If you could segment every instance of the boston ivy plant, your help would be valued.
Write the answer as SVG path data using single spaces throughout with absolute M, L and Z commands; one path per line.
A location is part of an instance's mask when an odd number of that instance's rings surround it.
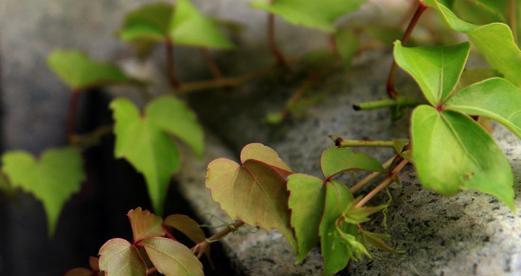
M 490 136 L 471 116 L 483 116 L 499 121 L 520 137 L 521 116 L 521 89 L 503 78 L 492 78 L 473 84 L 458 91 L 454 89 L 464 68 L 469 51 L 469 43 L 464 43 L 454 46 L 405 48 L 397 41 L 394 50 L 395 61 L 416 80 L 430 105 L 422 105 L 415 108 L 411 120 L 411 131 L 413 159 L 421 182 L 424 186 L 446 195 L 454 194 L 461 189 L 471 189 L 491 194 L 497 197 L 513 210 L 514 206 L 513 178 L 510 166 L 506 158 Z
M 357 110 L 384 107 L 414 107 L 411 118 L 410 138 L 385 141 L 365 140 L 349 140 L 333 137 L 336 147 L 325 150 L 320 159 L 322 178 L 293 171 L 273 149 L 258 143 L 247 144 L 241 151 L 239 162 L 219 157 L 208 165 L 206 184 L 213 198 L 234 221 L 207 239 L 195 220 L 177 213 L 164 219 L 140 208 L 128 212 L 133 235 L 132 242 L 119 238 L 109 240 L 100 249 L 98 258 L 90 258 L 90 269 L 78 268 L 71 270 L 68 275 L 145 275 L 157 273 L 168 275 L 203 275 L 203 267 L 198 258 L 209 252 L 210 245 L 245 224 L 279 231 L 293 248 L 298 263 L 303 261 L 313 247 L 319 244 L 324 263 L 324 275 L 333 275 L 346 267 L 349 261 L 371 256 L 369 246 L 395 252 L 387 243 L 388 235 L 366 230 L 364 224 L 374 220 L 376 214 L 385 211 L 390 202 L 374 206 L 367 206 L 372 199 L 398 179 L 399 173 L 412 163 L 421 185 L 444 195 L 451 195 L 463 190 L 473 190 L 494 195 L 511 209 L 515 209 L 512 171 L 507 159 L 486 129 L 480 124 L 484 118 L 499 122 L 521 138 L 521 55 L 516 40 L 515 20 L 506 11 L 506 1 L 421 0 L 401 40 L 395 42 L 387 89 L 390 99 L 357 105 Z M 159 96 L 151 95 L 138 104 L 125 97 L 115 98 L 109 106 L 113 113 L 114 124 L 86 134 L 76 134 L 75 119 L 81 93 L 96 87 L 118 84 L 146 86 L 126 75 L 118 66 L 94 60 L 77 50 L 57 50 L 49 55 L 48 65 L 71 91 L 67 124 L 68 147 L 44 151 L 38 159 L 23 150 L 3 153 L 1 181 L 32 193 L 42 202 L 48 219 L 49 234 L 54 233 L 63 204 L 80 186 L 87 176 L 83 170 L 81 151 L 98 141 L 100 136 L 110 133 L 115 135 L 114 157 L 126 159 L 145 179 L 154 211 L 161 214 L 171 176 L 180 168 L 180 151 L 174 138 L 188 145 L 196 155 L 201 156 L 204 150 L 204 134 L 195 114 L 182 98 L 184 94 L 195 90 L 231 86 L 243 83 L 272 69 L 233 78 L 224 78 L 205 49 L 230 49 L 235 46 L 223 33 L 217 21 L 204 15 L 188 0 L 177 0 L 174 5 L 167 3 L 148 4 L 129 12 L 118 33 L 123 41 L 146 48 L 159 43 L 165 47 L 167 71 L 171 87 Z M 350 28 L 335 25 L 341 16 L 359 8 L 363 0 L 275 0 L 253 2 L 253 7 L 268 11 L 268 43 L 279 64 L 290 64 L 276 47 L 274 36 L 274 15 L 280 16 L 288 22 L 323 31 L 334 36 L 332 61 L 323 67 L 317 66 L 320 54 L 313 53 L 297 60 L 305 67 L 309 67 L 308 77 L 290 99 L 284 111 L 276 114 L 274 121 L 280 121 L 299 106 L 296 101 L 322 76 L 337 68 L 337 63 L 348 64 L 360 47 L 357 34 Z M 412 33 L 425 9 L 436 9 L 452 30 L 465 34 L 471 41 L 449 46 L 406 47 Z M 176 79 L 173 49 L 175 45 L 201 48 L 214 75 L 214 80 L 182 84 Z M 418 84 L 427 104 L 401 97 L 394 86 L 394 76 L 398 66 L 410 74 Z M 461 79 L 472 44 L 491 66 L 485 72 Z M 387 147 L 396 151 L 391 159 L 381 163 L 368 155 L 354 151 L 354 147 Z M 195 244 L 191 249 L 177 241 L 171 233 L 172 228 L 188 237 Z M 346 183 L 345 173 L 367 174 L 355 183 Z M 378 184 L 366 193 L 362 189 L 379 180 Z

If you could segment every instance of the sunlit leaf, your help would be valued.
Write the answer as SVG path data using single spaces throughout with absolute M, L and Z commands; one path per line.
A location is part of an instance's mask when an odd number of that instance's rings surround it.
M 81 182 L 85 179 L 85 175 L 82 165 L 82 158 L 80 153 L 77 149 L 70 147 L 59 149 L 50 149 L 45 151 L 37 161 L 30 153 L 19 151 L 12 151 L 5 153 L 2 157 L 3 171 L 8 177 L 13 187 L 19 187 L 26 191 L 31 193 L 42 202 L 47 216 L 49 234 L 53 234 L 55 230 L 57 221 L 64 204 L 71 194 L 79 190 Z
M 119 33 L 120 36 L 123 41 L 133 41 L 137 40 L 144 41 L 160 42 L 165 41 L 168 37 L 168 33 L 170 21 L 173 11 L 173 5 L 166 3 L 153 3 L 149 4 L 143 5 L 137 9 L 132 11 L 126 15 Z
M 337 228 L 337 221 L 348 204 L 353 200 L 353 196 L 344 185 L 336 181 L 331 181 L 326 186 L 326 195 L 323 215 L 320 223 L 319 230 L 321 245 L 321 251 L 324 261 L 324 275 L 333 275 L 347 266 L 348 262 L 353 256 L 352 250 L 347 246 Z M 351 226 L 344 224 L 342 230 L 349 233 Z
M 159 272 L 167 276 L 203 276 L 202 265 L 193 253 L 184 245 L 176 241 L 167 238 L 157 237 L 144 240 L 140 243 L 145 249 L 150 259 L 158 271 Z
M 55 50 L 48 56 L 48 65 L 60 78 L 63 81 L 73 90 L 79 90 L 97 86 L 128 81 L 128 79 L 122 70 L 115 66 L 110 64 L 93 60 L 83 53 L 75 50 Z
M 191 239 L 194 243 L 198 243 L 204 241 L 206 237 L 203 231 L 197 222 L 189 217 L 185 215 L 178 214 L 174 214 L 167 217 L 164 221 L 164 225 L 171 227 L 179 231 Z
M 156 212 L 161 213 L 164 201 L 171 176 L 178 168 L 180 163 L 178 150 L 176 145 L 165 131 L 148 118 L 147 114 L 142 116 L 136 106 L 128 99 L 120 98 L 113 101 L 110 106 L 113 111 L 115 123 L 114 132 L 116 136 L 115 155 L 118 158 L 125 158 L 141 173 L 145 176 L 149 194 Z
M 288 206 L 291 211 L 291 225 L 295 232 L 295 236 L 298 246 L 298 251 L 297 262 L 301 262 L 312 248 L 319 242 L 318 230 L 324 206 L 326 187 L 322 180 L 315 177 L 303 174 L 293 174 L 288 177 L 287 187 L 290 193 L 288 202 Z
M 105 272 L 107 276 L 141 276 L 146 275 L 146 269 L 145 265 L 140 258 L 138 254 L 137 248 L 124 239 L 119 238 L 115 238 L 106 242 L 100 249 L 99 253 L 100 257 L 99 262 L 100 270 Z
M 288 171 L 292 171 L 286 163 L 282 161 L 277 152 L 271 148 L 264 145 L 260 143 L 251 143 L 245 146 L 244 146 L 241 152 L 240 157 L 241 162 L 244 163 L 249 160 L 256 160 L 264 163 L 270 166 Z
M 366 0 L 323 0 L 319 1 L 299 0 L 276 0 L 271 3 L 265 0 L 251 2 L 253 7 L 264 10 L 282 17 L 287 21 L 293 24 L 302 25 L 307 27 L 321 30 L 327 32 L 334 32 L 336 20 L 347 13 L 357 10 Z
M 418 177 L 423 186 L 445 195 L 451 195 L 462 189 L 474 190 L 490 194 L 498 198 L 508 206 L 514 209 L 513 175 L 508 161 L 493 140 L 478 124 L 468 117 L 452 111 L 446 111 L 440 112 L 432 107 L 424 105 L 415 109 L 413 113 L 411 129 L 413 152 L 413 158 Z
M 165 231 L 162 225 L 162 218 L 151 213 L 147 210 L 143 210 L 140 206 L 138 208 L 130 210 L 127 214 L 131 225 L 133 236 L 134 241 L 140 241 L 147 238 L 161 236 L 165 235 Z
M 349 148 L 346 147 L 342 148 L 333 147 L 326 150 L 322 153 L 321 158 L 321 165 L 322 171 L 325 177 L 330 177 L 342 172 L 350 170 L 382 171 L 383 169 L 380 163 L 375 159 L 365 154 L 361 153 L 354 152 Z
M 450 95 L 457 83 L 463 70 L 465 64 L 469 53 L 469 43 L 464 43 L 452 46 L 438 47 L 403 47 L 399 41 L 395 41 L 394 56 L 397 64 L 414 78 L 420 87 L 427 100 L 433 105 L 437 105 L 444 101 Z
M 223 49 L 228 49 L 233 47 L 233 45 L 220 30 L 218 24 L 210 18 L 206 17 L 200 13 L 190 0 L 177 0 L 173 17 L 172 17 L 169 28 L 169 34 L 174 43 L 183 45 L 201 47 Z
M 453 110 L 476 116 L 482 116 L 496 120 L 507 127 L 518 136 L 521 137 L 521 89 L 503 78 L 491 78 L 472 85 L 460 91 L 448 100 L 446 106 L 447 109 Z
M 207 188 L 211 191 L 212 197 L 233 219 L 240 219 L 251 225 L 259 226 L 268 230 L 275 229 L 281 232 L 292 246 L 296 249 L 293 233 L 291 228 L 288 207 L 288 193 L 286 189 L 286 181 L 284 175 L 288 175 L 287 166 L 280 159 L 272 149 L 258 144 L 250 144 L 244 148 L 241 154 L 242 165 L 224 158 L 215 159 L 208 166 L 206 184 Z M 259 159 L 255 158 L 258 154 Z
M 429 4 L 433 7 L 439 10 L 443 17 L 450 27 L 456 31 L 466 33 L 471 41 L 492 67 L 504 75 L 505 78 L 517 85 L 521 85 L 521 51 L 515 42 L 513 34 L 509 26 L 503 23 L 492 23 L 484 25 L 475 25 L 462 20 L 455 15 L 448 7 L 436 0 L 430 0 Z
M 204 148 L 204 136 L 202 127 L 198 122 L 195 113 L 182 101 L 171 96 L 163 96 L 156 99 L 149 104 L 146 109 L 146 115 L 149 120 L 165 131 L 175 136 L 190 146 L 197 155 L 202 155 Z

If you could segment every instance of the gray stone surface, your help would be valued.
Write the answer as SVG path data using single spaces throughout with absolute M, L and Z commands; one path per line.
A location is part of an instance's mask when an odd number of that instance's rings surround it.
M 443 197 L 421 188 L 415 179 L 413 169 L 408 169 L 401 176 L 401 185 L 393 184 L 390 190 L 393 197 L 393 203 L 387 219 L 388 231 L 392 237 L 392 244 L 405 253 L 391 254 L 374 251 L 375 258 L 352 264 L 351 269 L 353 275 L 521 275 L 521 216 L 512 212 L 492 197 L 472 192 L 464 192 L 452 197 Z M 361 112 L 353 112 L 351 104 L 362 101 L 384 97 L 384 83 L 390 56 L 373 53 L 359 58 L 356 65 L 350 71 L 331 74 L 318 86 L 317 93 L 326 93 L 327 97 L 319 104 L 310 108 L 304 118 L 275 127 L 264 124 L 262 120 L 266 113 L 280 108 L 288 94 L 288 88 L 281 88 L 264 79 L 230 92 L 206 92 L 204 97 L 193 95 L 193 101 L 206 123 L 236 155 L 244 144 L 252 142 L 262 142 L 274 147 L 295 171 L 319 175 L 319 158 L 321 151 L 331 145 L 328 134 L 336 133 L 348 138 L 358 138 L 370 137 L 376 139 L 407 137 L 407 120 L 392 123 L 388 118 L 389 114 L 386 110 Z M 293 265 L 290 249 L 279 234 L 262 232 L 256 235 L 243 235 L 228 240 L 226 244 L 230 249 L 230 254 L 240 262 L 248 275 L 319 275 L 321 270 L 319 253 L 315 250 L 301 267 Z M 496 126 L 495 136 L 511 162 L 516 178 L 516 193 L 520 192 L 519 185 L 521 174 L 521 142 L 513 135 L 500 126 Z M 216 206 L 207 202 L 207 192 L 202 188 L 203 182 L 202 175 L 195 176 L 204 170 L 204 162 L 185 172 L 194 174 L 184 187 L 189 198 L 206 199 L 193 201 L 203 215 Z M 397 86 L 402 91 L 417 91 L 416 87 L 409 79 L 401 78 Z M 392 153 L 372 149 L 371 153 L 383 160 Z M 372 225 L 376 230 L 385 231 L 384 226 Z M 195 189 L 203 195 L 193 196 Z M 519 210 L 521 202 L 517 199 L 516 204 Z M 214 151 L 210 150 L 212 156 L 219 156 Z M 222 155 L 229 156 L 230 152 L 221 152 Z M 379 200 L 386 200 L 385 196 Z

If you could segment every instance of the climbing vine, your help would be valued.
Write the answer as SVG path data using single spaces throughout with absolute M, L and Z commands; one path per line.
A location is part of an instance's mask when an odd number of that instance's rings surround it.
M 390 108 L 394 119 L 404 114 L 403 109 L 412 108 L 409 139 L 377 140 L 354 140 L 332 137 L 334 145 L 323 152 L 320 161 L 322 176 L 318 177 L 292 170 L 273 149 L 258 143 L 244 145 L 238 162 L 220 157 L 209 164 L 205 183 L 213 198 L 234 222 L 207 238 L 197 222 L 186 216 L 177 214 L 162 218 L 140 208 L 129 211 L 128 215 L 133 235 L 132 241 L 116 238 L 107 241 L 90 261 L 90 268 L 74 268 L 67 275 L 149 275 L 157 273 L 168 275 L 203 275 L 203 267 L 198 257 L 209 254 L 210 245 L 246 224 L 280 232 L 292 247 L 298 262 L 302 262 L 312 248 L 319 244 L 324 263 L 324 275 L 333 275 L 346 267 L 349 262 L 371 257 L 370 246 L 395 253 L 387 234 L 366 230 L 365 223 L 372 221 L 374 214 L 386 211 L 392 200 L 380 205 L 370 204 L 371 200 L 399 178 L 401 172 L 409 167 L 415 170 L 421 186 L 444 195 L 452 195 L 465 190 L 473 190 L 495 196 L 511 209 L 515 210 L 512 168 L 485 126 L 492 120 L 503 125 L 521 138 L 521 52 L 517 44 L 518 26 L 516 1 L 501 0 L 495 1 L 421 0 L 416 2 L 408 24 L 400 39 L 394 42 L 393 58 L 386 84 L 387 99 L 353 104 L 355 110 L 367 112 L 372 109 Z M 232 77 L 225 75 L 213 57 L 214 51 L 231 50 L 238 46 L 227 36 L 232 30 L 217 20 L 202 14 L 190 0 L 176 0 L 174 5 L 167 3 L 148 4 L 128 13 L 117 33 L 120 39 L 135 49 L 138 56 L 145 58 L 158 46 L 164 50 L 164 70 L 170 88 L 159 96 L 149 92 L 150 82 L 130 74 L 116 65 L 98 61 L 77 50 L 59 49 L 49 54 L 48 65 L 71 91 L 65 135 L 69 143 L 66 147 L 46 150 L 37 158 L 24 151 L 8 151 L 2 157 L 2 187 L 19 188 L 31 193 L 42 202 L 47 215 L 49 234 L 54 234 L 63 205 L 87 177 L 82 166 L 82 151 L 97 144 L 102 136 L 112 133 L 116 136 L 114 157 L 126 159 L 144 177 L 154 212 L 161 215 L 171 177 L 180 169 L 181 160 L 178 142 L 187 144 L 198 157 L 204 154 L 204 133 L 195 113 L 185 101 L 186 95 L 197 91 L 238 86 L 274 71 L 284 74 L 296 63 L 308 68 L 307 77 L 289 98 L 283 110 L 266 115 L 267 123 L 278 124 L 298 115 L 309 102 L 308 94 L 326 75 L 350 64 L 352 57 L 367 48 L 359 40 L 360 33 L 376 33 L 373 27 L 339 24 L 340 17 L 359 9 L 364 0 L 289 0 L 253 1 L 251 7 L 267 12 L 266 27 L 267 45 L 276 64 Z M 92 133 L 77 134 L 76 118 L 82 95 L 93 88 L 111 85 L 136 86 L 142 93 L 142 101 L 133 101 L 127 97 L 114 98 L 108 108 L 112 111 L 114 124 L 100 127 Z M 288 55 L 279 47 L 276 37 L 275 15 L 290 23 L 324 32 L 328 50 L 295 58 Z M 438 46 L 410 46 L 415 28 L 425 11 L 435 11 L 449 29 L 469 39 L 465 43 Z M 180 46 L 198 48 L 213 79 L 187 83 L 178 77 L 174 51 Z M 405 97 L 394 82 L 399 67 L 416 81 L 423 97 Z M 471 53 L 471 45 L 489 65 L 484 75 L 465 77 L 467 59 Z M 386 147 L 394 150 L 394 157 L 384 162 L 357 151 L 357 147 Z M 194 242 L 191 248 L 184 245 L 170 232 L 173 228 Z M 354 172 L 366 173 L 359 181 L 348 181 L 341 175 Z M 381 43 L 390 41 L 386 38 L 377 39 Z

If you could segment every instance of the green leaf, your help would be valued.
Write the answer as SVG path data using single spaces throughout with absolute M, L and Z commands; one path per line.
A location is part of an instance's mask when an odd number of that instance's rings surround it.
M 427 100 L 433 105 L 437 105 L 443 102 L 450 94 L 458 82 L 466 62 L 469 52 L 469 43 L 464 43 L 452 46 L 440 47 L 403 47 L 399 41 L 396 41 L 394 48 L 394 57 L 397 64 L 414 78 L 420 87 Z
M 331 33 L 335 31 L 335 23 L 338 18 L 350 12 L 357 10 L 366 0 L 323 0 L 319 1 L 299 0 L 276 0 L 271 3 L 267 1 L 256 1 L 252 2 L 252 6 L 280 16 L 290 23 L 320 30 Z
M 120 238 L 115 238 L 106 242 L 100 249 L 99 253 L 100 257 L 99 262 L 100 270 L 105 272 L 109 276 L 141 276 L 146 275 L 146 269 L 145 265 L 140 258 L 137 251 L 138 249 L 127 241 Z
M 143 240 L 143 239 L 165 235 L 165 231 L 162 225 L 162 218 L 155 215 L 151 213 L 147 210 L 143 210 L 139 207 L 131 210 L 127 213 L 131 226 L 133 235 L 133 240 L 136 242 Z
M 126 158 L 136 169 L 136 170 L 144 175 L 147 183 L 149 195 L 156 212 L 161 213 L 171 176 L 179 167 L 180 162 L 179 153 L 176 145 L 169 136 L 163 129 L 148 118 L 147 114 L 142 116 L 136 106 L 128 99 L 120 98 L 112 101 L 110 106 L 113 111 L 115 123 L 114 132 L 116 136 L 115 155 L 118 158 Z
M 194 243 L 198 243 L 204 241 L 206 237 L 203 231 L 197 222 L 191 218 L 185 215 L 178 214 L 174 214 L 167 217 L 164 221 L 164 225 L 171 227 L 179 231 L 191 239 Z
M 71 89 L 76 90 L 86 89 L 92 87 L 116 83 L 126 82 L 128 79 L 122 70 L 121 70 L 116 66 L 106 63 L 93 60 L 83 53 L 75 50 L 54 50 L 48 57 L 48 65 Z
M 321 165 L 322 171 L 325 177 L 331 177 L 342 172 L 350 170 L 382 171 L 384 169 L 379 162 L 375 159 L 365 154 L 361 153 L 354 152 L 349 148 L 346 147 L 342 148 L 333 147 L 326 150 L 322 153 L 321 158 Z
M 210 48 L 223 49 L 228 49 L 233 48 L 233 44 L 228 40 L 220 30 L 218 24 L 210 18 L 206 17 L 200 13 L 190 0 L 177 0 L 175 10 L 169 26 L 169 34 L 174 43 L 182 45 Z
M 449 8 L 438 1 L 432 0 L 431 4 L 434 8 L 438 9 L 449 26 L 456 31 L 466 33 L 471 41 L 492 67 L 504 75 L 504 77 L 519 86 L 521 85 L 521 51 L 515 41 L 511 30 L 509 26 L 503 23 L 492 23 L 480 26 L 469 23 L 458 18 Z
M 288 193 L 286 189 L 286 179 L 289 167 L 283 163 L 273 150 L 260 144 L 251 144 L 244 147 L 241 153 L 242 164 L 223 158 L 213 160 L 208 166 L 206 181 L 206 186 L 210 191 L 213 199 L 220 204 L 223 210 L 233 219 L 240 219 L 248 224 L 261 227 L 268 230 L 275 229 L 281 232 L 297 252 L 296 245 L 290 223 L 288 207 Z
M 126 15 L 121 28 L 119 31 L 120 38 L 124 41 L 133 41 L 137 40 L 142 41 L 161 42 L 167 40 L 170 21 L 173 11 L 173 5 L 166 3 L 153 3 L 144 5 L 132 11 Z
M 297 262 L 301 262 L 312 248 L 317 244 L 319 240 L 318 231 L 324 206 L 326 185 L 325 187 L 322 180 L 315 177 L 303 174 L 293 174 L 288 177 L 287 187 L 290 193 L 288 202 L 288 206 L 291 211 L 291 225 L 294 230 L 296 239 L 298 246 L 298 251 Z
M 337 221 L 348 204 L 353 200 L 353 196 L 344 185 L 336 181 L 331 181 L 326 186 L 326 195 L 323 215 L 319 227 L 319 232 L 321 243 L 321 251 L 324 261 L 324 275 L 333 275 L 347 266 L 348 262 L 353 256 L 353 252 L 345 243 L 339 231 L 337 231 Z M 348 227 L 344 224 L 343 229 L 345 232 L 349 232 Z
M 496 197 L 509 207 L 514 209 L 513 175 L 508 161 L 490 136 L 475 122 L 470 118 L 453 111 L 447 111 L 439 112 L 431 106 L 421 105 L 413 111 L 411 128 L 413 157 L 418 177 L 423 186 L 445 195 L 451 195 L 462 189 L 469 189 L 490 194 Z
M 34 196 L 42 202 L 46 212 L 48 223 L 48 230 L 51 235 L 54 233 L 59 215 L 66 200 L 75 192 L 79 190 L 81 182 L 85 180 L 85 175 L 82 166 L 82 160 L 81 153 L 76 149 L 68 146 L 67 148 L 45 150 L 38 161 L 29 153 L 22 151 L 12 151 L 5 153 L 2 157 L 3 171 L 7 176 L 14 187 L 19 187 L 26 191 L 34 194 Z
M 521 89 L 503 78 L 491 78 L 472 85 L 462 90 L 456 94 L 447 101 L 446 108 L 452 110 L 475 116 L 482 116 L 490 118 L 499 122 L 507 127 L 518 136 L 521 137 Z
M 161 237 L 155 237 L 144 240 L 140 243 L 145 249 L 151 261 L 159 272 L 167 276 L 202 276 L 203 275 L 202 265 L 192 252 L 185 246 L 177 241 Z
M 200 156 L 203 154 L 204 146 L 204 135 L 203 130 L 197 120 L 195 113 L 182 101 L 171 96 L 164 96 L 157 98 L 148 105 L 146 109 L 147 118 L 163 130 L 177 137 L 189 145 L 196 154 Z
M 344 28 L 337 31 L 335 35 L 335 39 L 336 47 L 345 64 L 351 64 L 351 59 L 357 52 L 359 48 L 359 37 L 350 29 Z

